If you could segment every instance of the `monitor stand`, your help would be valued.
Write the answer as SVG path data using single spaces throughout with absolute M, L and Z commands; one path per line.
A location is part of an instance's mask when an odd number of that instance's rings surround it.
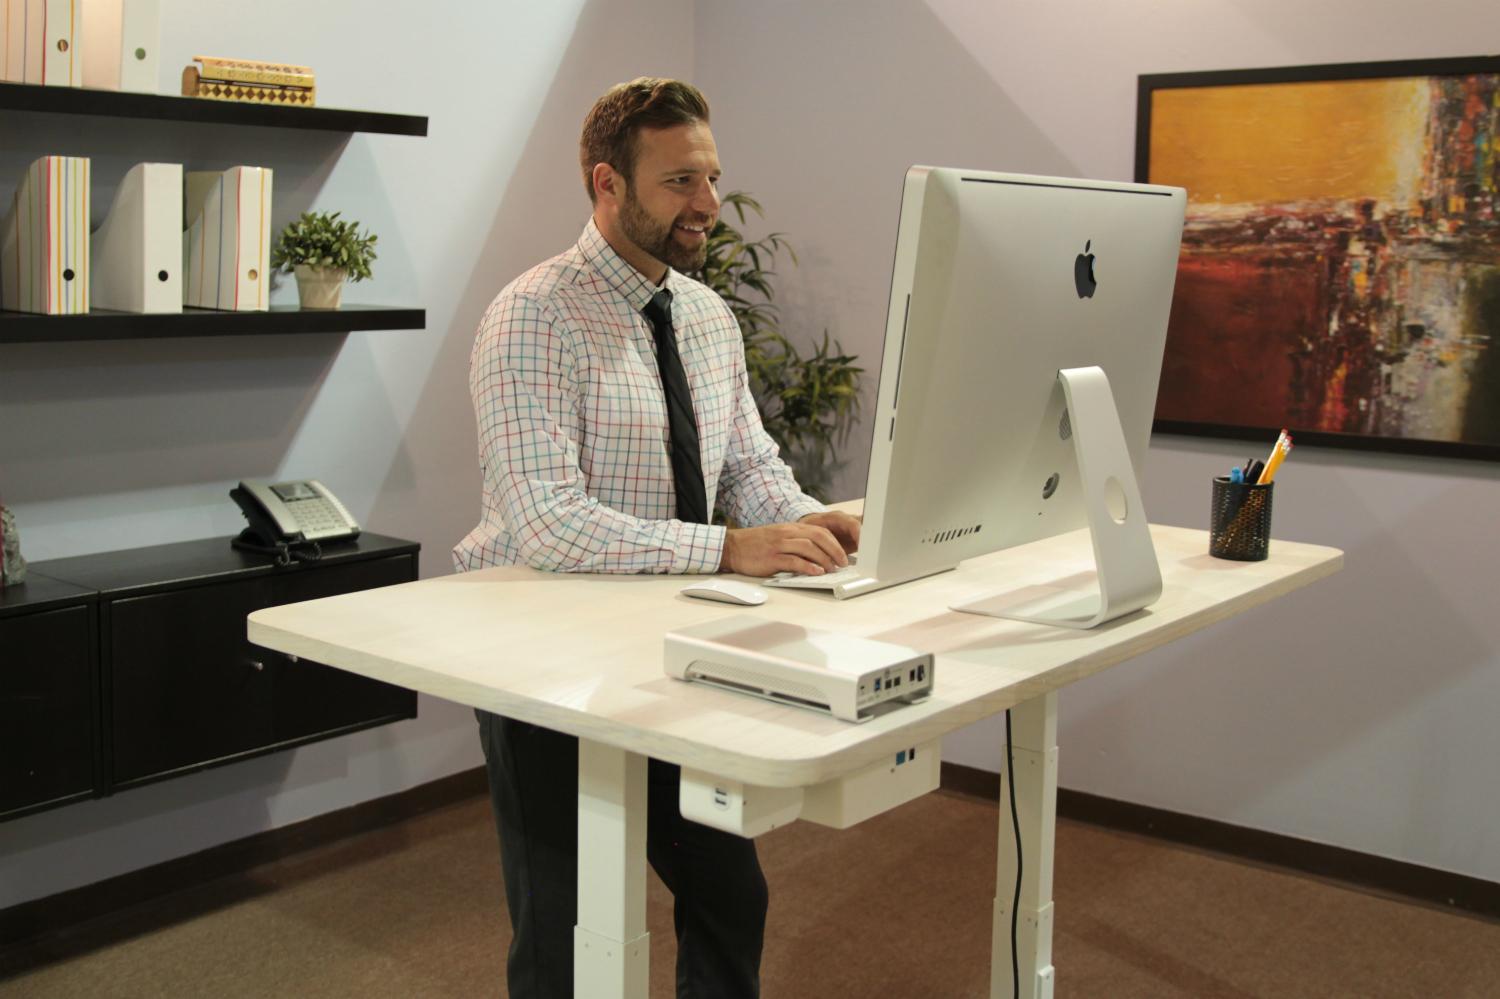
M 958 611 L 1080 629 L 1090 628 L 1151 605 L 1161 594 L 1162 586 L 1159 566 L 1115 402 L 1105 372 L 1097 366 L 1059 370 L 1058 379 L 1069 414 L 1081 488 L 1091 535 L 1097 571 L 1051 585 L 1031 586 L 951 607 Z

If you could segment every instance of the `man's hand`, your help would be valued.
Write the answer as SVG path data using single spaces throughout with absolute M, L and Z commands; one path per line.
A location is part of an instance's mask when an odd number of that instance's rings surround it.
M 847 514 L 821 513 L 812 515 L 798 522 L 728 530 L 726 534 L 720 570 L 758 577 L 766 577 L 783 570 L 806 575 L 819 575 L 848 564 L 846 552 L 857 549 L 859 522 Z M 827 518 L 837 518 L 829 527 Z
M 799 519 L 798 523 L 817 525 L 830 531 L 846 553 L 858 552 L 862 518 L 846 513 L 835 511 L 828 511 L 808 515 Z

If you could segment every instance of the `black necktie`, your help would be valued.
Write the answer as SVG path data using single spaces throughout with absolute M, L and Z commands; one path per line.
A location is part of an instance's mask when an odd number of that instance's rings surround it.
M 670 456 L 675 490 L 677 519 L 697 523 L 709 523 L 705 484 L 702 473 L 698 433 L 694 416 L 690 389 L 677 349 L 671 316 L 671 292 L 663 288 L 652 298 L 643 311 L 653 328 L 659 374 L 666 402 L 670 439 Z

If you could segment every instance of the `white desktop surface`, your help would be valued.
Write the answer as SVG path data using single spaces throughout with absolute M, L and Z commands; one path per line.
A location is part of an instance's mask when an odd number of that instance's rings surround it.
M 775 590 L 762 607 L 736 607 L 681 596 L 685 577 L 554 573 L 510 566 L 463 573 L 257 611 L 249 617 L 249 639 L 263 646 L 640 754 L 765 787 L 805 787 L 849 773 L 893 750 L 934 739 L 1332 574 L 1342 565 L 1342 552 L 1327 547 L 1272 541 L 1270 560 L 1252 564 L 1208 557 L 1206 531 L 1152 526 L 1164 583 L 1163 597 L 1149 609 L 1085 632 L 953 612 L 948 606 L 996 589 L 1046 583 L 1092 568 L 1086 531 L 965 562 L 958 570 L 840 602 L 813 591 Z M 936 655 L 933 697 L 860 725 L 666 677 L 662 668 L 662 635 L 668 630 L 736 612 L 906 645 Z
M 1024 999 L 1051 999 L 1053 993 L 1051 885 L 1055 831 L 1057 690 L 1074 681 L 1337 572 L 1343 557 L 1336 549 L 1272 540 L 1270 559 L 1252 564 L 1212 559 L 1205 531 L 1156 526 L 1150 529 L 1163 574 L 1163 596 L 1151 607 L 1090 630 L 1074 630 L 955 612 L 948 608 L 1000 590 L 1055 583 L 1092 570 L 1093 558 L 1086 530 L 969 561 L 960 569 L 842 601 L 812 591 L 775 590 L 765 604 L 748 609 L 681 596 L 684 577 L 550 573 L 515 567 L 474 571 L 257 611 L 249 616 L 249 639 L 264 646 L 580 737 L 578 915 L 574 933 L 575 998 L 647 999 L 649 940 L 645 911 L 647 757 L 674 762 L 713 777 L 768 788 L 804 788 L 845 779 L 884 757 L 1014 706 L 1014 763 L 1005 765 L 1016 806 L 1014 850 L 1002 811 L 993 913 L 990 996 Z M 932 697 L 861 724 L 669 678 L 663 672 L 663 635 L 669 630 L 724 615 L 750 612 L 768 619 L 897 643 L 935 654 Z

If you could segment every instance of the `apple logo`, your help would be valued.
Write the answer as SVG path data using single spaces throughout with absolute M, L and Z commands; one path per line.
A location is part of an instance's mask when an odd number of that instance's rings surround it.
M 1075 260 L 1074 273 L 1074 280 L 1077 293 L 1080 298 L 1091 298 L 1096 290 L 1097 282 L 1094 275 L 1093 264 L 1096 255 L 1088 252 L 1091 245 L 1091 240 L 1086 243 L 1085 252 L 1078 255 Z

